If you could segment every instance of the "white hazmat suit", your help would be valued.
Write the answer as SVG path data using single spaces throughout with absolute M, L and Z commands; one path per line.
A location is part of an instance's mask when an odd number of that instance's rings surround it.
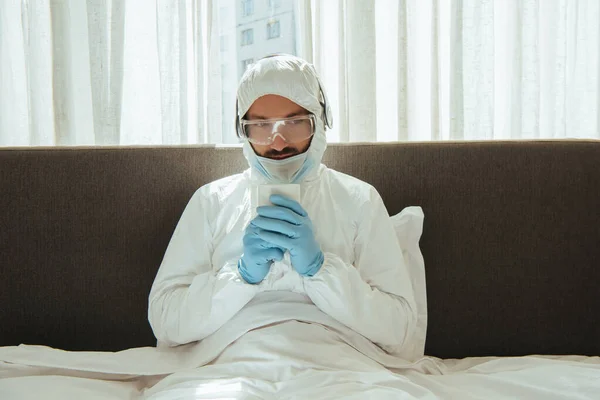
M 301 204 L 312 221 L 315 236 L 325 256 L 320 270 L 312 278 L 299 275 L 286 260 L 274 262 L 266 278 L 258 284 L 247 284 L 236 269 L 243 251 L 242 237 L 253 216 L 252 192 L 258 185 L 282 181 L 276 165 L 257 156 L 248 142 L 244 143 L 244 154 L 251 167 L 242 173 L 207 184 L 196 191 L 184 211 L 169 244 L 149 296 L 149 321 L 160 345 L 174 346 L 220 335 L 243 339 L 244 333 L 264 326 L 273 336 L 272 327 L 287 321 L 296 324 L 310 336 L 312 330 L 335 332 L 351 346 L 372 358 L 403 359 L 403 349 L 413 333 L 417 321 L 415 298 L 393 227 L 381 197 L 371 185 L 322 165 L 321 159 L 326 148 L 325 126 L 331 126 L 331 111 L 321 84 L 312 65 L 296 57 L 283 55 L 260 60 L 243 75 L 238 92 L 238 118 L 243 117 L 254 101 L 265 94 L 284 96 L 317 116 L 316 131 L 309 148 L 295 164 L 296 173 L 290 179 L 301 186 Z

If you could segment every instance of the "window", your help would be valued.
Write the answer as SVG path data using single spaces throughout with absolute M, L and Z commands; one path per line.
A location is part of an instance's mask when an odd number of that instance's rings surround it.
M 228 49 L 228 45 L 227 47 L 228 42 L 227 37 L 226 35 L 221 35 L 220 38 L 220 51 L 223 52 L 227 51 Z
M 269 8 L 279 8 L 281 5 L 281 0 L 268 0 L 268 4 Z
M 273 21 L 272 21 L 267 24 L 267 38 L 270 39 L 276 38 L 280 37 L 280 22 L 277 20 Z
M 244 17 L 248 16 L 253 14 L 254 10 L 254 0 L 242 0 L 242 12 Z
M 241 41 L 241 45 L 244 46 L 253 44 L 253 29 L 246 29 L 241 32 L 242 36 Z
M 246 59 L 241 62 L 242 69 L 241 73 L 243 74 L 250 65 L 254 63 L 254 59 L 252 58 L 248 59 Z

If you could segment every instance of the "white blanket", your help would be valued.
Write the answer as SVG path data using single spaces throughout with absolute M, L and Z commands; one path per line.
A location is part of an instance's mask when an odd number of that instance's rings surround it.
M 303 295 L 292 294 L 288 297 L 278 296 L 275 304 L 273 294 L 265 293 L 214 335 L 198 343 L 172 348 L 138 348 L 115 353 L 103 352 L 68 352 L 41 346 L 20 346 L 0 348 L 0 400 L 38 398 L 51 399 L 79 398 L 92 399 L 198 399 L 219 398 L 242 399 L 344 398 L 411 399 L 465 399 L 498 398 L 598 399 L 600 391 L 600 357 L 563 357 L 475 358 L 460 360 L 442 360 L 432 357 L 426 357 L 413 364 L 390 356 L 361 336 L 332 322 L 322 313 L 314 312 L 314 306 Z M 265 315 L 272 316 L 265 322 Z
M 460 364 L 467 369 L 446 375 L 431 375 L 411 370 L 400 371 L 395 374 L 378 371 L 370 372 L 319 370 L 309 370 L 297 373 L 295 379 L 283 382 L 270 382 L 239 376 L 234 366 L 224 366 L 220 372 L 213 366 L 206 366 L 190 372 L 188 376 L 181 372 L 162 380 L 139 377 L 132 380 L 116 381 L 56 375 L 65 371 L 40 368 L 36 367 L 24 369 L 0 363 L 0 372 L 20 370 L 24 377 L 0 378 L 0 398 L 4 400 L 43 398 L 47 400 L 82 399 L 90 400 L 139 399 L 147 398 L 154 399 L 294 399 L 308 398 L 321 399 L 415 399 L 530 399 L 597 400 L 600 392 L 600 361 L 597 357 L 577 360 L 524 357 L 516 358 L 464 359 Z M 243 365 L 242 369 L 248 370 L 248 365 Z M 453 360 L 442 362 L 452 364 Z

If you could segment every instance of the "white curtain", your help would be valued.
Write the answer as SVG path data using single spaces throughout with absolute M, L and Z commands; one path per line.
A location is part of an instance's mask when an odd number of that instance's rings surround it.
M 334 110 L 335 126 L 328 137 L 330 141 L 452 140 L 459 139 L 600 138 L 600 2 L 596 0 L 296 0 L 299 54 L 315 63 L 322 76 Z M 234 104 L 222 103 L 218 8 L 221 0 L 1 0 L 0 11 L 0 146 L 38 145 L 173 144 L 232 142 L 233 132 L 223 132 L 222 113 Z
M 153 1 L 141 0 L 1 0 L 0 8 L 0 146 L 98 145 L 219 143 L 221 139 L 221 118 L 218 41 L 212 26 L 213 2 L 209 0 Z
M 584 138 L 600 138 L 600 1 L 595 0 L 313 0 L 304 6 L 312 21 L 309 37 L 313 44 L 309 55 L 323 75 L 324 82 L 330 93 L 337 125 L 332 134 L 333 141 L 457 140 L 486 139 Z

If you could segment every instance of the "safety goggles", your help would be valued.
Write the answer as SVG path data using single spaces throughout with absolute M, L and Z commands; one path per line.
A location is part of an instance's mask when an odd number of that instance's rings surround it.
M 262 145 L 269 145 L 273 143 L 276 135 L 279 135 L 285 142 L 290 144 L 301 142 L 311 137 L 315 132 L 315 116 L 311 114 L 281 119 L 255 120 L 241 120 L 241 129 L 243 137 L 253 144 Z

